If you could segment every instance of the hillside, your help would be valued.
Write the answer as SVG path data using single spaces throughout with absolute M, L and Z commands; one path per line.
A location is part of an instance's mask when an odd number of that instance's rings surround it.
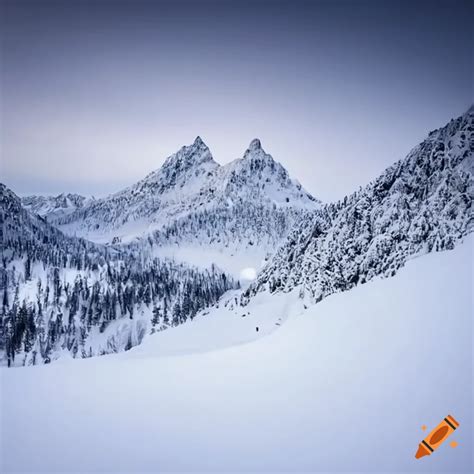
M 10 190 L 0 183 L 0 229 L 2 260 L 0 270 L 0 365 L 17 366 L 47 363 L 60 357 L 82 358 L 127 350 L 138 344 L 151 333 L 177 326 L 192 318 L 202 309 L 214 304 L 224 292 L 237 286 L 232 278 L 213 266 L 206 270 L 200 270 L 185 264 L 158 258 L 145 258 L 141 254 L 104 246 L 81 239 L 65 235 L 43 218 L 23 208 L 20 199 Z
M 244 295 L 243 303 L 260 291 L 287 292 L 299 287 L 302 293 L 309 295 L 316 302 L 333 293 L 343 291 L 368 281 L 377 275 L 392 276 L 412 257 L 433 251 L 452 249 L 458 241 L 474 229 L 473 203 L 474 195 L 474 106 L 462 116 L 451 121 L 444 127 L 434 131 L 404 159 L 396 163 L 364 188 L 336 203 L 328 204 L 297 226 Z
M 122 354 L 18 370 L 1 369 L 3 442 L 0 470 L 62 472 L 83 471 L 269 471 L 472 472 L 472 460 L 472 277 L 472 237 L 453 249 L 412 260 L 391 279 L 375 279 L 350 291 L 333 295 L 303 312 L 301 308 L 289 309 L 289 320 L 280 328 L 265 304 L 282 297 L 289 305 L 298 294 L 260 295 L 260 305 L 252 315 L 268 337 L 259 337 L 251 320 L 229 312 L 228 319 L 204 316 L 178 328 L 154 335 L 143 345 Z M 424 434 L 420 426 L 434 427 L 450 412 L 461 424 L 453 437 L 460 445 L 454 449 L 446 443 L 431 456 L 416 461 L 414 454 Z M 232 331 L 227 330 L 232 319 Z

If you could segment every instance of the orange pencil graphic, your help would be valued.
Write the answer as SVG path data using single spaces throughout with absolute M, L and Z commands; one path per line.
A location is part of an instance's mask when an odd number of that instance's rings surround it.
M 432 430 L 426 438 L 422 440 L 416 453 L 415 456 L 418 459 L 424 456 L 429 455 L 443 443 L 457 428 L 460 424 L 449 414 L 437 427 Z

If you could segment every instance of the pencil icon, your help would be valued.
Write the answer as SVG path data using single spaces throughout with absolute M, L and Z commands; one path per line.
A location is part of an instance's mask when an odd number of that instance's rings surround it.
M 444 420 L 433 429 L 426 438 L 422 440 L 416 453 L 415 456 L 418 459 L 424 456 L 429 455 L 443 443 L 457 428 L 460 424 L 449 414 Z

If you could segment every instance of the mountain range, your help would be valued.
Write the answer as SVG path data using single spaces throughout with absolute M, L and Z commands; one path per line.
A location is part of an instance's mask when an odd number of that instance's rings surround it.
M 106 198 L 92 199 L 67 193 L 56 197 L 31 196 L 21 199 L 2 184 L 0 190 L 2 265 L 0 272 L 0 361 L 10 365 L 38 364 L 66 356 L 85 357 L 127 350 L 154 332 L 177 326 L 197 316 L 209 317 L 229 308 L 239 318 L 253 318 L 248 308 L 259 307 L 262 297 L 297 292 L 305 305 L 317 303 L 332 293 L 344 291 L 377 277 L 392 277 L 407 260 L 431 251 L 450 250 L 473 230 L 474 168 L 474 106 L 467 113 L 432 132 L 404 158 L 387 169 L 374 181 L 338 202 L 323 204 L 290 178 L 285 168 L 264 151 L 258 139 L 253 140 L 241 158 L 223 166 L 215 162 L 207 145 L 199 138 L 166 159 L 162 166 L 139 182 Z
M 56 196 L 50 196 L 34 195 L 22 197 L 21 202 L 24 207 L 32 212 L 41 216 L 48 216 L 51 220 L 51 218 L 63 216 L 85 206 L 89 201 L 95 199 L 72 193 L 63 193 Z
M 258 139 L 253 140 L 242 158 L 223 166 L 214 161 L 210 150 L 198 136 L 191 145 L 182 147 L 179 151 L 167 158 L 162 166 L 137 183 L 108 197 L 89 201 L 65 215 L 46 214 L 47 219 L 68 234 L 85 237 L 93 241 L 108 243 L 126 243 L 155 232 L 155 239 L 162 244 L 165 240 L 180 243 L 188 241 L 210 244 L 217 242 L 225 245 L 238 241 L 243 245 L 262 243 L 274 244 L 282 239 L 303 211 L 317 209 L 321 204 L 290 177 L 285 169 L 263 150 Z M 202 229 L 196 229 L 196 224 L 195 220 Z

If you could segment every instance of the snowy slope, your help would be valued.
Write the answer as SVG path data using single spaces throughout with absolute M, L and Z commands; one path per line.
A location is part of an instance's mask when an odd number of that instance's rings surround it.
M 63 234 L 42 217 L 22 207 L 20 198 L 0 182 L 0 247 L 2 259 L 0 269 L 0 365 L 17 366 L 46 363 L 63 356 L 74 357 L 87 357 L 126 350 L 139 343 L 150 333 L 176 326 L 194 317 L 199 310 L 215 303 L 224 292 L 236 286 L 232 279 L 213 266 L 204 270 L 199 270 L 188 265 L 154 257 L 147 258 Z
M 45 219 L 22 206 L 21 199 L 1 182 L 0 185 L 0 230 L 3 270 L 6 264 L 17 258 L 24 257 L 28 252 L 36 260 L 41 260 L 45 265 L 49 264 L 57 266 L 59 261 L 70 261 L 79 255 L 91 254 L 93 259 L 97 261 L 99 257 L 105 254 L 107 250 L 82 239 L 75 239 L 65 235 L 48 223 Z
M 81 472 L 200 471 L 271 471 L 472 472 L 472 369 L 472 236 L 453 250 L 427 255 L 409 262 L 393 279 L 377 279 L 346 292 L 333 295 L 305 311 L 293 305 L 293 293 L 268 296 L 265 292 L 248 305 L 256 311 L 245 318 L 231 312 L 198 319 L 187 325 L 149 337 L 147 344 L 120 355 L 14 370 L 0 369 L 1 389 L 2 441 L 0 455 L 2 472 L 18 471 Z M 420 429 L 425 423 L 430 430 L 450 412 L 461 424 L 452 437 L 460 444 L 455 450 L 445 443 L 432 455 L 417 461 L 413 456 L 425 433 Z M 282 311 L 290 319 L 276 331 L 272 330 L 282 314 L 274 313 L 274 297 L 287 301 L 289 308 Z M 266 336 L 256 340 L 255 326 L 257 322 Z M 235 318 L 232 331 L 227 330 L 231 318 Z M 233 347 L 215 350 L 231 343 Z
M 474 105 L 466 113 L 439 129 L 431 132 L 425 140 L 411 151 L 408 156 L 391 166 L 367 186 L 338 202 L 326 205 L 311 218 L 304 219 L 297 225 L 245 295 L 247 299 L 259 291 L 290 291 L 301 284 L 305 292 L 317 301 L 334 292 L 344 291 L 369 280 L 378 275 L 391 276 L 409 259 L 419 254 L 453 248 L 458 240 L 474 230 Z

